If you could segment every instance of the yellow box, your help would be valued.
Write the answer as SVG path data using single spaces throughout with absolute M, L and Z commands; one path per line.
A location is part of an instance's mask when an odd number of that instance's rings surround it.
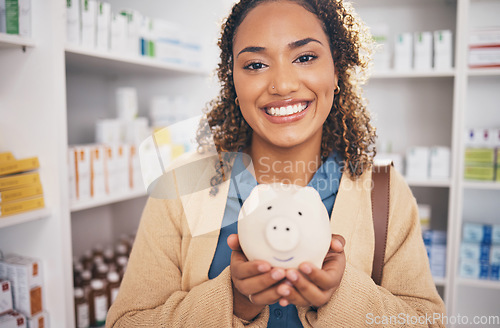
M 465 163 L 468 164 L 475 165 L 475 163 L 489 164 L 494 165 L 495 159 L 495 149 L 491 148 L 466 148 L 465 151 Z
M 40 183 L 39 172 L 35 172 L 31 173 L 20 174 L 4 177 L 0 177 L 0 191 L 10 190 L 11 189 L 23 187 L 35 184 Z
M 0 162 L 0 176 L 29 171 L 39 168 L 39 162 L 37 157 L 28 158 L 24 159 L 10 161 Z
M 15 160 L 15 158 L 12 154 L 11 152 L 3 152 L 1 153 L 0 154 L 0 162 L 6 161 L 10 161 Z
M 0 205 L 0 218 L 5 216 L 17 214 L 37 209 L 44 207 L 44 196 L 37 196 L 37 197 L 10 202 L 2 203 Z
M 472 180 L 493 181 L 495 172 L 493 166 L 466 166 L 464 170 L 464 178 L 467 179 Z
M 24 199 L 43 194 L 43 190 L 39 181 L 33 185 L 4 191 L 0 191 L 0 204 L 4 202 L 8 202 L 17 200 Z

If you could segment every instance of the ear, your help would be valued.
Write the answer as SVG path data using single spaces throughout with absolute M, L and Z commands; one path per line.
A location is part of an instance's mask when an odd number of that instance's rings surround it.
M 243 215 L 248 215 L 255 210 L 265 202 L 267 202 L 277 196 L 277 192 L 270 185 L 266 184 L 260 184 L 254 187 L 249 196 L 245 201 L 242 208 Z
M 293 199 L 299 201 L 305 202 L 311 204 L 322 202 L 319 193 L 313 188 L 308 186 L 298 189 L 293 195 Z

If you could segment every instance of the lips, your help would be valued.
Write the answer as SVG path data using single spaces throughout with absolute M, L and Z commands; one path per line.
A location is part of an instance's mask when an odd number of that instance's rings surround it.
M 292 99 L 287 99 L 289 100 L 277 101 L 266 104 L 264 108 L 262 108 L 268 115 L 276 117 L 281 117 L 288 116 L 299 113 L 305 110 L 309 106 L 310 101 L 306 100 Z

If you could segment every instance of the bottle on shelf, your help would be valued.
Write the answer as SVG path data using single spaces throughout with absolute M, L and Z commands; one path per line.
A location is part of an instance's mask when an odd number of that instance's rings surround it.
M 89 305 L 88 299 L 85 296 L 85 291 L 81 288 L 74 288 L 75 308 L 75 312 L 76 328 L 90 328 Z
M 83 289 L 85 297 L 87 297 L 87 299 L 90 294 L 91 288 L 91 284 L 92 276 L 91 271 L 87 270 L 83 270 L 81 274 L 81 288 Z
M 115 271 L 110 271 L 107 275 L 107 280 L 108 282 L 107 287 L 107 291 L 109 303 L 110 307 L 114 302 L 118 294 L 119 289 L 121 281 L 120 280 L 120 275 Z
M 100 279 L 94 279 L 91 281 L 90 306 L 90 310 L 91 326 L 103 326 L 105 323 L 108 307 L 108 299 L 106 291 L 104 286 L 104 282 Z
M 128 257 L 124 256 L 119 256 L 121 257 L 118 257 L 116 262 L 117 266 L 117 272 L 118 272 L 120 276 L 120 280 L 122 279 L 128 263 Z

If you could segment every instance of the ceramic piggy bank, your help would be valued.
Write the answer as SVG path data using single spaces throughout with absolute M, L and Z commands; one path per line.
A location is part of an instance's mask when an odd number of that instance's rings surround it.
M 260 184 L 254 188 L 240 210 L 238 221 L 238 232 L 240 244 L 244 253 L 249 260 L 266 260 L 274 267 L 291 268 L 296 268 L 304 261 L 310 262 L 320 268 L 329 249 L 331 240 L 330 224 L 328 213 L 317 191 L 311 187 L 304 187 L 288 184 L 276 183 L 272 184 Z

